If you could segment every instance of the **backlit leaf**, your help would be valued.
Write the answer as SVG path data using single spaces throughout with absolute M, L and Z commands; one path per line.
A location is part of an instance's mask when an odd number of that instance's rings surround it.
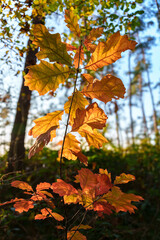
M 103 146 L 103 144 L 108 142 L 106 138 L 100 133 L 95 129 L 93 130 L 87 126 L 85 129 L 84 125 L 82 129 L 81 127 L 79 131 L 78 131 L 81 136 L 86 138 L 86 142 L 87 141 L 89 146 L 94 146 L 95 148 L 99 148 Z
M 71 32 L 75 34 L 75 36 L 80 37 L 81 32 L 79 27 L 77 15 L 70 9 L 71 10 L 65 10 L 65 22 L 67 23 L 67 27 L 69 28 Z
M 24 190 L 28 191 L 32 191 L 33 193 L 33 189 L 32 188 L 28 183 L 21 181 L 15 180 L 17 181 L 13 181 L 11 184 L 12 187 L 14 187 Z
M 113 210 L 115 210 L 115 208 L 105 200 L 104 199 L 100 199 L 100 200 L 94 202 L 94 211 L 97 211 L 99 216 L 103 216 L 103 214 L 105 214 L 109 215 L 113 213 Z
M 46 182 L 42 182 L 44 183 L 41 182 L 40 184 L 37 185 L 36 190 L 36 191 L 40 191 L 45 189 L 49 189 L 51 186 L 51 184 Z
M 113 97 L 115 99 L 124 98 L 125 90 L 125 88 L 121 80 L 120 79 L 109 74 L 108 74 L 100 80 L 96 79 L 97 80 L 89 84 L 83 88 L 82 93 L 87 97 L 91 98 L 91 99 L 95 98 L 100 100 L 106 103 L 112 100 Z
M 90 171 L 90 170 L 86 168 L 82 168 L 82 169 L 78 171 L 78 176 L 80 183 L 80 185 L 84 193 L 85 192 L 93 188 L 95 188 L 96 184 L 98 183 L 96 175 Z
M 71 231 L 67 232 L 67 240 L 71 240 L 69 239 L 76 240 L 87 240 L 87 239 L 83 234 L 78 231 L 75 232 L 75 230 L 69 230 Z
M 52 64 L 42 60 L 39 65 L 28 66 L 29 70 L 28 74 L 24 76 L 25 80 L 25 86 L 28 86 L 30 90 L 37 90 L 39 94 L 39 95 L 43 95 L 52 90 L 54 92 L 59 86 L 59 84 L 64 83 L 66 79 L 68 79 L 70 72 L 70 70 L 68 66 L 66 66 L 64 67 L 57 63 Z
M 31 201 L 23 199 L 24 200 L 19 201 L 14 204 L 15 211 L 19 212 L 20 213 L 24 212 L 28 212 L 28 210 L 34 208 L 34 206 L 33 201 Z
M 127 174 L 123 173 L 119 176 L 116 176 L 116 178 L 114 182 L 115 186 L 117 184 L 121 184 L 128 183 L 130 181 L 134 181 L 135 180 L 135 176 L 134 176 L 130 174 Z
M 86 39 L 85 38 L 84 44 L 89 51 L 93 52 L 95 50 L 96 46 L 95 44 L 91 44 L 92 41 L 96 41 L 98 37 L 99 38 L 103 32 L 103 28 L 93 28 L 90 32 Z
M 49 208 L 43 208 L 42 210 L 41 208 L 41 213 L 43 214 L 38 214 L 35 216 L 35 220 L 40 220 L 44 219 L 48 217 L 53 217 L 58 221 L 63 221 L 64 217 L 59 214 L 54 212 Z
M 92 75 L 88 74 L 84 73 L 86 74 L 82 74 L 83 79 L 88 82 L 91 83 L 93 83 L 94 77 Z
M 76 110 L 78 109 L 82 110 L 86 108 L 84 107 L 89 104 L 89 103 L 86 98 L 85 98 L 81 92 L 76 90 L 74 94 L 73 103 L 72 101 L 72 106 L 70 114 L 70 123 L 73 123 L 73 121 L 76 117 Z M 67 98 L 69 99 L 68 100 L 64 105 L 65 112 L 68 114 L 69 113 L 69 109 L 71 104 L 72 96 L 71 96 Z
M 130 203 L 133 201 L 138 202 L 143 199 L 142 197 L 137 195 L 124 193 L 121 191 L 119 187 L 114 186 L 111 191 L 104 195 L 104 198 L 114 207 L 115 207 L 117 214 L 120 211 L 126 212 L 128 211 L 130 213 L 134 213 L 135 209 L 137 209 L 138 208 Z
M 33 32 L 35 39 L 33 42 L 36 46 L 40 47 L 40 51 L 35 55 L 39 58 L 38 59 L 50 58 L 49 59 L 51 62 L 56 61 L 62 64 L 65 64 L 71 66 L 72 64 L 72 60 L 69 54 L 67 53 L 66 46 L 67 45 L 62 42 L 61 43 L 61 38 L 59 33 L 54 34 L 50 34 L 45 26 L 41 24 L 36 24 L 34 27 Z
M 37 119 L 33 121 L 35 122 L 33 123 L 37 124 L 32 128 L 30 130 L 28 134 L 31 136 L 32 134 L 34 138 L 35 138 L 42 134 L 47 132 L 52 127 L 58 127 L 59 125 L 59 120 L 61 120 L 63 113 L 63 111 L 54 111 L 56 112 L 49 113 L 45 116 Z M 52 140 L 55 135 L 55 131 L 53 129 L 53 137 L 52 135 L 52 131 L 51 134 L 51 142 Z
M 80 143 L 76 138 L 75 136 L 70 133 L 66 135 L 63 151 L 63 155 L 61 155 L 69 160 L 76 160 L 77 158 L 77 156 L 73 153 L 75 152 L 79 152 L 81 150 L 79 145 Z M 60 148 L 59 155 L 60 156 L 61 154 L 61 150 Z M 62 140 L 61 143 L 62 145 Z
M 29 159 L 37 153 L 43 149 L 43 147 L 49 143 L 53 137 L 56 137 L 56 128 L 59 126 L 55 126 L 53 127 L 52 127 L 46 132 L 38 136 L 38 139 L 37 137 L 36 141 L 32 147 L 30 148 L 28 156 Z
M 79 68 L 77 67 L 83 64 L 83 62 L 82 62 L 84 59 L 84 53 L 83 49 L 79 47 L 76 52 L 74 58 L 74 62 L 75 68 Z
M 78 131 L 82 129 L 79 129 L 84 127 L 84 124 L 86 129 L 88 125 L 90 127 L 93 129 L 96 128 L 101 129 L 105 126 L 107 118 L 107 117 L 104 112 L 101 108 L 99 108 L 97 103 L 93 103 L 89 105 L 85 110 L 81 110 L 77 109 L 76 113 L 76 117 L 74 121 L 74 123 L 72 127 L 72 131 Z
M 52 187 L 53 192 L 54 192 L 60 195 L 61 196 L 75 194 L 75 193 L 77 194 L 78 192 L 72 185 L 67 183 L 60 179 L 57 179 L 57 182 L 53 183 L 51 189 Z
M 115 33 L 105 42 L 100 42 L 93 53 L 89 62 L 86 66 L 85 68 L 88 69 L 96 71 L 98 67 L 99 68 L 103 68 L 102 67 L 113 63 L 119 59 L 120 57 L 121 59 L 121 53 L 129 49 L 133 50 L 135 48 L 136 42 L 131 40 L 129 40 L 127 35 L 121 36 L 119 32 L 116 33 Z

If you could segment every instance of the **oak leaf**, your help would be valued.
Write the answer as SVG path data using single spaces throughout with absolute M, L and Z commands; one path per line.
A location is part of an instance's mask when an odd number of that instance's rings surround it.
M 107 118 L 107 117 L 103 110 L 100 108 L 99 107 L 97 103 L 92 103 L 84 110 L 77 109 L 76 113 L 76 117 L 74 121 L 74 123 L 72 127 L 72 131 L 78 131 L 82 128 L 84 127 L 87 128 L 87 126 L 91 127 L 92 129 L 96 128 L 101 129 L 105 126 Z
M 82 75 L 83 79 L 89 83 L 93 83 L 94 77 L 92 75 L 85 73 L 83 74 Z
M 14 205 L 15 211 L 16 211 L 20 213 L 24 212 L 28 212 L 28 210 L 34 208 L 34 206 L 33 201 L 29 201 L 29 200 L 22 199 L 21 201 L 17 201 Z
M 42 210 L 41 208 L 41 213 L 43 214 L 38 214 L 35 216 L 35 220 L 40 220 L 44 219 L 48 217 L 53 217 L 58 221 L 63 221 L 64 219 L 64 217 L 57 213 L 52 211 L 50 208 L 43 208 Z
M 94 147 L 99 149 L 99 148 L 103 146 L 103 144 L 108 142 L 106 138 L 99 132 L 96 129 L 92 130 L 91 126 L 90 129 L 87 125 L 87 127 L 83 126 L 83 129 L 81 126 L 80 130 L 78 130 L 79 133 L 83 138 L 84 136 L 89 146 L 94 146 Z
M 84 51 L 80 46 L 76 51 L 74 58 L 74 62 L 75 68 L 77 68 L 81 65 L 84 63 L 82 62 L 85 58 L 84 57 Z
M 33 123 L 37 124 L 32 128 L 30 130 L 28 134 L 31 136 L 32 134 L 34 138 L 35 138 L 39 136 L 44 133 L 45 133 L 50 129 L 52 128 L 50 127 L 56 127 L 56 129 L 59 125 L 59 120 L 61 120 L 63 113 L 63 111 L 54 111 L 56 112 L 49 113 L 45 116 L 37 119 L 33 121 L 35 122 Z M 51 131 L 51 140 L 50 140 L 51 142 L 54 136 L 55 138 L 55 130 L 53 130 L 53 134 Z
M 41 182 L 40 184 L 37 185 L 36 190 L 36 191 L 40 191 L 45 189 L 49 189 L 51 186 L 51 184 L 46 182 L 42 182 L 44 183 Z
M 67 195 L 78 194 L 78 192 L 72 185 L 67 183 L 60 179 L 57 179 L 57 182 L 53 183 L 51 187 L 53 191 L 54 192 L 60 195 L 61 196 Z
M 69 76 L 70 72 L 71 72 L 68 66 L 64 66 L 64 67 L 57 63 L 52 64 L 42 60 L 40 63 L 41 64 L 30 66 L 28 67 L 29 71 L 27 75 L 24 76 L 25 80 L 25 86 L 28 86 L 30 90 L 37 90 L 39 94 L 39 95 L 43 95 L 52 90 L 53 92 L 58 88 L 60 84 L 65 82 L 65 81 Z
M 100 80 L 97 79 L 90 83 L 86 86 L 83 88 L 82 93 L 87 97 L 91 98 L 91 99 L 95 98 L 100 100 L 106 103 L 110 101 L 114 98 L 115 99 L 124 98 L 125 90 L 125 88 L 121 80 L 120 79 L 109 74 L 108 74 Z
M 69 132 L 66 136 L 64 145 L 63 149 L 63 153 L 62 157 L 64 157 L 68 159 L 69 160 L 76 160 L 77 158 L 77 156 L 73 153 L 77 153 L 81 150 L 79 145 L 80 143 L 76 138 L 75 136 L 70 133 Z M 61 154 L 61 148 L 59 151 L 59 158 Z M 61 142 L 58 144 L 62 144 L 62 140 Z
M 67 231 L 67 240 L 71 240 L 69 239 L 76 240 L 87 240 L 87 239 L 83 234 L 78 231 L 74 230 L 71 229 L 68 233 Z M 78 226 L 77 227 L 78 229 Z
M 143 199 L 142 197 L 134 194 L 124 193 L 121 191 L 119 187 L 114 186 L 108 193 L 104 195 L 104 199 L 106 199 L 114 208 L 115 206 L 115 211 L 118 213 L 120 211 L 126 212 L 129 211 L 129 213 L 134 213 L 135 209 L 137 209 L 138 208 L 130 203 L 133 201 L 138 202 Z
M 76 117 L 76 110 L 78 109 L 82 110 L 86 108 L 84 107 L 90 103 L 87 100 L 80 91 L 76 90 L 74 94 L 73 103 L 72 101 L 72 106 L 70 114 L 70 123 L 72 124 L 74 120 Z M 64 105 L 65 112 L 68 114 L 69 113 L 69 109 L 71 104 L 72 96 L 68 97 L 68 100 Z
M 36 46 L 40 47 L 40 51 L 36 54 L 37 58 L 40 59 L 49 58 L 49 59 L 51 62 L 56 61 L 62 64 L 65 64 L 71 66 L 72 64 L 72 59 L 68 53 L 67 54 L 66 46 L 67 45 L 62 42 L 61 43 L 61 38 L 59 33 L 54 34 L 50 34 L 45 26 L 41 24 L 37 24 L 34 26 L 33 33 L 35 38 L 33 42 Z
M 94 51 L 96 47 L 96 45 L 91 43 L 92 42 L 97 40 L 97 38 L 99 38 L 103 32 L 103 28 L 102 27 L 100 28 L 93 28 L 90 32 L 86 39 L 85 38 L 84 44 L 86 47 L 90 52 L 94 52 Z
M 137 44 L 135 41 L 129 40 L 127 35 L 121 36 L 119 32 L 116 33 L 115 33 L 105 42 L 100 42 L 93 53 L 89 62 L 86 66 L 85 68 L 87 69 L 96 71 L 98 67 L 99 68 L 103 68 L 102 67 L 113 63 L 119 59 L 121 58 L 121 53 L 129 49 L 133 50 L 134 49 L 136 44 Z
M 115 210 L 115 208 L 105 200 L 103 199 L 99 199 L 101 200 L 95 201 L 93 205 L 94 205 L 94 211 L 97 211 L 99 216 L 101 217 L 104 215 L 102 214 L 106 214 L 109 215 L 113 213 L 113 210 Z
M 53 127 L 52 127 L 46 132 L 38 136 L 38 139 L 37 137 L 36 141 L 32 147 L 30 148 L 28 156 L 29 159 L 37 153 L 43 149 L 43 147 L 49 143 L 53 137 L 56 137 L 56 128 L 59 126 L 55 126 Z
M 71 32 L 75 34 L 75 36 L 80 37 L 81 32 L 79 27 L 77 15 L 75 14 L 73 10 L 69 9 L 71 10 L 65 10 L 65 22 L 67 23 L 67 27 L 69 28 Z
M 29 191 L 33 192 L 33 191 L 32 187 L 27 183 L 22 181 L 15 180 L 17 181 L 13 181 L 11 184 L 12 187 L 15 187 L 20 189 Z
M 118 184 L 122 184 L 127 183 L 130 181 L 134 181 L 135 180 L 135 176 L 134 176 L 130 174 L 127 174 L 123 173 L 121 174 L 119 175 L 121 176 L 116 176 L 116 178 L 114 182 L 114 185 Z

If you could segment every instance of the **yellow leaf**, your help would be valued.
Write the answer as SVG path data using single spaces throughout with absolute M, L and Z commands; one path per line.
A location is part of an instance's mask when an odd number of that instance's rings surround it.
M 67 26 L 70 30 L 72 32 L 76 35 L 74 36 L 80 37 L 81 32 L 78 24 L 78 20 L 77 15 L 75 15 L 74 11 L 70 9 L 71 10 L 65 10 L 65 21 L 67 24 Z
M 67 137 L 66 135 L 63 151 L 63 157 L 67 158 L 69 160 L 76 160 L 77 158 L 77 156 L 73 154 L 75 153 L 72 152 L 79 152 L 81 150 L 79 145 L 80 143 L 76 138 L 75 136 L 70 133 L 68 135 L 67 133 Z M 60 148 L 59 155 L 60 156 L 61 154 L 61 150 Z M 62 142 L 61 143 L 62 145 Z
M 91 98 L 91 99 L 95 98 L 100 100 L 106 103 L 112 100 L 113 97 L 115 99 L 124 98 L 125 90 L 125 88 L 121 80 L 120 79 L 109 74 L 108 74 L 99 81 L 98 79 L 95 79 L 94 82 L 89 83 L 88 85 L 83 88 L 82 93 L 87 97 Z
M 66 66 L 64 67 L 57 63 L 51 64 L 47 62 L 43 61 L 41 61 L 41 63 L 37 65 L 27 67 L 29 68 L 29 70 L 28 74 L 24 76 L 25 80 L 25 86 L 28 86 L 30 90 L 37 90 L 41 96 L 42 95 L 46 94 L 48 91 L 52 90 L 54 92 L 59 86 L 59 84 L 64 83 L 67 78 L 69 77 L 70 71 L 68 66 Z
M 135 41 L 129 40 L 127 35 L 121 36 L 119 32 L 118 32 L 114 34 L 105 42 L 100 42 L 93 53 L 89 62 L 85 68 L 88 69 L 96 71 L 98 67 L 99 68 L 103 68 L 102 67 L 113 63 L 119 59 L 120 57 L 121 59 L 121 53 L 129 49 L 133 50 L 134 49 L 136 44 L 137 44 Z
M 92 129 L 87 127 L 88 128 L 83 128 L 85 127 L 79 129 L 81 130 L 78 131 L 81 136 L 86 138 L 86 142 L 87 141 L 89 146 L 94 146 L 94 147 L 99 149 L 99 148 L 103 146 L 103 144 L 108 142 L 106 138 L 100 133 L 95 129 L 93 131 Z
M 55 126 L 58 127 L 59 125 L 59 120 L 61 120 L 63 113 L 63 111 L 54 111 L 56 112 L 49 113 L 45 116 L 37 119 L 33 121 L 35 122 L 33 123 L 37 124 L 32 128 L 30 129 L 29 133 L 30 137 L 32 134 L 34 138 L 35 138 L 42 134 L 47 132 L 50 128 Z M 51 142 L 53 138 L 53 137 L 52 135 Z
M 54 34 L 50 34 L 45 26 L 41 24 L 36 24 L 34 27 L 33 32 L 35 39 L 33 42 L 36 46 L 40 47 L 40 53 L 39 51 L 36 55 L 38 59 L 50 58 L 48 59 L 51 61 L 56 61 L 62 64 L 65 64 L 71 66 L 72 64 L 72 59 L 68 53 L 67 54 L 66 46 L 67 45 L 62 42 L 61 43 L 61 38 L 59 33 Z
M 76 110 L 78 109 L 82 110 L 86 108 L 84 107 L 90 103 L 87 100 L 80 91 L 76 90 L 74 94 L 74 98 L 73 99 L 71 111 L 70 116 L 70 123 L 72 124 L 73 122 L 76 117 Z M 69 112 L 69 108 L 71 104 L 71 102 L 72 96 L 70 96 L 69 98 L 68 96 L 68 100 L 64 105 L 65 112 L 68 114 Z

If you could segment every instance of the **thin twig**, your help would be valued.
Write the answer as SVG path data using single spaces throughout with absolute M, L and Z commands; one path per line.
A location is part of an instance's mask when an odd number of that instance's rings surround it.
M 73 93 L 71 100 L 71 102 L 68 115 L 66 127 L 64 136 L 62 146 L 60 158 L 60 177 L 62 180 L 62 158 L 64 147 L 65 140 L 67 133 L 67 131 L 69 123 L 70 115 L 73 101 L 76 89 L 76 85 L 78 77 L 80 62 L 81 49 L 82 45 L 82 39 L 81 41 L 79 55 L 78 66 L 77 70 L 76 77 L 74 84 L 74 88 Z

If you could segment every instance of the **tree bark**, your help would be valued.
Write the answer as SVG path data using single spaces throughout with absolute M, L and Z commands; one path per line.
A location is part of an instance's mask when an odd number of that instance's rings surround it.
M 27 123 L 28 115 L 30 107 L 31 97 L 31 92 L 27 86 L 24 86 L 24 77 L 22 83 L 22 84 L 17 105 L 16 113 L 14 122 L 12 130 L 11 137 L 10 146 L 8 156 L 8 167 L 7 171 L 10 172 L 20 170 L 24 169 L 23 168 L 23 164 L 25 156 L 25 148 L 24 144 L 26 127 Z M 28 50 L 26 54 L 26 57 L 24 69 L 24 73 L 27 74 L 28 72 L 28 66 L 35 65 L 36 63 L 36 54 L 38 51 L 38 49 L 33 50 L 31 47 L 32 40 L 28 40 Z M 42 19 L 43 18 L 38 16 L 33 19 L 33 24 L 44 24 L 44 20 Z

